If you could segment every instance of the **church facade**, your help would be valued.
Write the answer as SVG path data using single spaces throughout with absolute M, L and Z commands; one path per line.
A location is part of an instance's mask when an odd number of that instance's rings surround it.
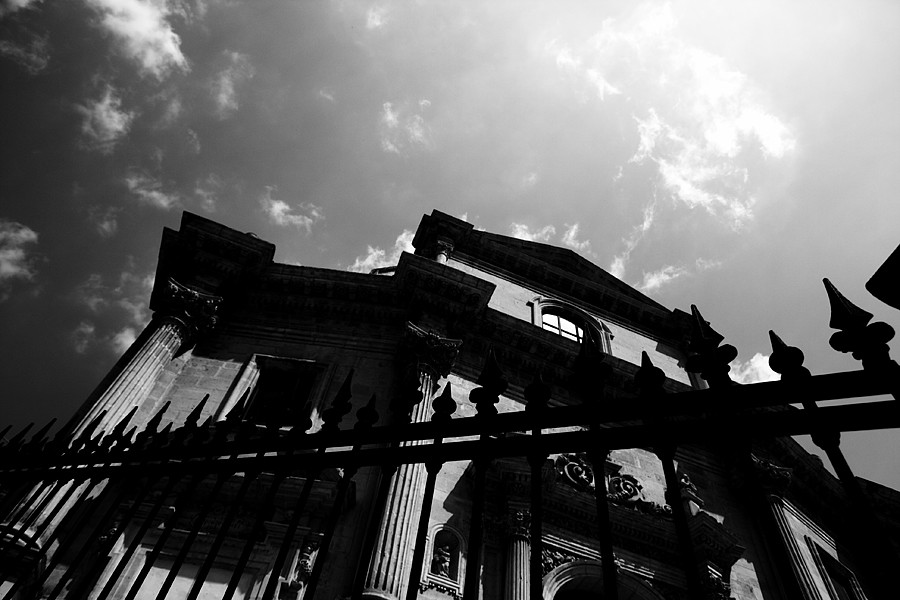
M 787 435 L 810 432 L 833 460 L 841 460 L 837 417 L 806 417 L 829 384 L 812 377 L 803 398 L 782 397 L 788 387 L 734 385 L 726 373 L 735 353 L 696 311 L 670 310 L 568 250 L 475 230 L 465 222 L 437 211 L 422 218 L 412 245 L 396 266 L 365 274 L 275 263 L 273 244 L 187 212 L 178 231 L 165 229 L 151 302 L 153 320 L 56 439 L 13 437 L 0 451 L 3 574 L 0 598 L 231 599 L 583 599 L 877 600 L 891 588 L 886 575 L 900 547 L 900 493 L 853 477 L 846 465 L 835 463 L 836 478 Z M 807 377 L 797 353 L 773 334 L 775 368 L 786 380 Z M 865 429 L 875 417 L 854 413 Z M 785 406 L 810 401 L 805 412 Z

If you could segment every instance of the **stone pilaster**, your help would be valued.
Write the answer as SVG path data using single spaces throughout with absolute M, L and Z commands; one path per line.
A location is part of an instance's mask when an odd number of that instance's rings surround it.
M 403 464 L 392 475 L 384 510 L 381 516 L 375 545 L 363 589 L 363 597 L 396 600 L 405 596 L 414 547 L 416 530 L 426 476 L 424 464 Z M 428 418 L 429 404 L 426 400 L 431 398 L 441 377 L 448 375 L 462 341 L 443 338 L 407 322 L 407 335 L 405 343 L 407 369 L 399 396 L 399 410 L 413 423 L 425 422 Z
M 99 432 L 110 430 L 135 406 L 139 406 L 148 396 L 162 371 L 181 349 L 192 345 L 198 334 L 214 326 L 221 298 L 191 289 L 170 279 L 166 282 L 163 307 L 155 313 L 150 323 L 116 366 L 112 378 L 80 420 L 73 431 L 75 438 L 105 411 L 96 429 Z
M 530 556 L 531 552 L 529 535 L 530 521 L 530 512 L 523 510 L 514 510 L 510 516 L 506 550 L 505 589 L 504 596 L 505 600 L 528 600 L 530 588 Z

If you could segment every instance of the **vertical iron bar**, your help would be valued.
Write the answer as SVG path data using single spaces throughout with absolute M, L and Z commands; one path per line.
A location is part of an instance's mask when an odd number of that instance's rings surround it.
M 366 536 L 360 552 L 360 559 L 357 566 L 357 572 L 354 578 L 352 597 L 356 600 L 360 599 L 362 594 L 379 534 L 379 528 L 375 526 L 379 518 L 384 512 L 387 504 L 393 478 L 397 470 L 397 464 L 391 463 L 382 466 L 381 475 L 377 492 L 371 512 L 371 520 L 373 521 L 367 529 Z M 394 442 L 391 447 L 396 448 L 400 446 L 399 442 Z
M 74 591 L 68 592 L 67 597 L 80 598 L 87 593 L 89 588 L 100 574 L 104 566 L 102 556 L 104 548 L 101 548 L 99 555 L 95 557 L 94 562 L 86 569 L 87 573 L 81 580 Z M 102 532 L 108 522 L 120 508 L 120 502 L 127 492 L 129 480 L 124 480 L 121 490 L 116 502 L 112 503 L 91 533 L 89 540 L 99 540 L 102 536 Z M 144 487 L 111 537 L 114 541 L 125 529 L 129 521 L 133 518 L 137 511 L 140 503 L 152 487 L 154 481 L 150 480 Z M 69 567 L 64 575 L 57 583 L 54 589 L 48 597 L 48 600 L 53 600 L 59 596 L 67 582 L 74 574 L 82 559 L 86 557 L 86 553 L 78 553 L 75 561 Z M 113 485 L 109 481 L 107 485 Z
M 667 444 L 656 450 L 657 456 L 661 459 L 666 483 L 666 499 L 672 510 L 684 570 L 687 580 L 687 588 L 689 597 L 701 597 L 703 593 L 696 554 L 683 502 L 681 501 L 680 482 L 677 476 L 674 461 L 675 448 Z
M 222 600 L 232 600 L 240 583 L 245 568 L 249 560 L 257 541 L 257 536 L 263 525 L 270 508 L 274 503 L 277 492 L 286 476 L 286 473 L 278 473 L 275 477 L 269 488 L 267 495 L 262 505 L 259 509 L 257 516 L 250 534 L 243 547 L 242 552 L 233 572 L 227 588 Z
M 598 527 L 598 536 L 600 548 L 603 577 L 604 599 L 613 600 L 618 600 L 617 569 L 612 541 L 611 524 L 605 480 L 605 464 L 608 451 L 596 448 L 589 452 L 589 457 L 594 475 L 595 499 Z
M 468 552 L 466 564 L 466 574 L 463 593 L 464 600 L 478 600 L 479 594 L 483 532 L 484 496 L 487 470 L 490 463 L 488 459 L 478 457 L 475 461 L 475 482 L 468 545 Z M 489 443 L 485 439 L 485 444 Z
M 357 471 L 356 465 L 347 468 L 338 484 L 337 493 L 329 515 L 323 537 L 307 583 L 305 594 L 309 599 L 315 598 L 315 592 L 328 554 L 330 543 L 332 539 L 345 502 L 349 486 Z
M 256 480 L 259 472 L 246 472 L 242 484 L 227 513 L 222 526 L 219 530 L 205 559 L 194 579 L 194 582 L 186 600 L 196 600 L 210 571 L 229 530 L 229 526 L 240 508 L 252 482 Z
M 419 591 L 419 582 L 422 573 L 432 505 L 437 477 L 442 467 L 442 463 L 438 461 L 430 461 L 425 464 L 427 474 L 418 526 L 407 589 L 406 600 L 417 600 Z M 437 438 L 433 441 L 436 446 L 441 444 L 441 438 Z
M 181 478 L 174 474 L 168 477 L 167 483 L 158 500 L 154 505 L 147 517 L 143 522 L 105 585 L 96 600 L 105 600 L 114 588 L 131 558 L 141 543 L 145 534 L 156 518 L 166 499 Z M 147 491 L 151 490 L 158 481 L 159 477 L 152 477 L 148 483 Z M 140 496 L 141 502 L 146 495 L 146 492 Z
M 530 519 L 529 596 L 531 600 L 542 600 L 542 551 L 543 547 L 542 534 L 542 469 L 548 455 L 542 452 L 534 452 L 528 456 L 530 471 Z M 524 390 L 526 402 L 525 412 L 533 418 L 532 435 L 535 448 L 539 448 L 542 433 L 541 418 L 545 411 L 551 395 L 551 389 L 544 383 L 542 374 L 537 372 L 534 380 Z
M 215 484 L 195 520 L 194 524 L 183 542 L 174 562 L 156 596 L 156 600 L 164 600 L 172 586 L 200 530 L 206 519 L 215 499 L 226 482 L 233 474 L 230 470 L 217 473 Z

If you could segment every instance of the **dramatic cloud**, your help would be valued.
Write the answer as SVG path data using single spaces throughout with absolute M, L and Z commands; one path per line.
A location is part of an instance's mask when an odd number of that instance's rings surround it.
M 255 71 L 247 56 L 234 51 L 225 51 L 225 58 L 228 65 L 216 75 L 211 84 L 211 90 L 215 104 L 217 115 L 223 119 L 233 114 L 239 107 L 237 92 L 237 87 L 251 79 Z
M 756 200 L 750 168 L 752 154 L 757 153 L 764 159 L 781 159 L 796 147 L 794 135 L 784 123 L 765 106 L 761 93 L 745 75 L 732 67 L 722 58 L 683 41 L 670 5 L 645 5 L 634 10 L 626 20 L 606 19 L 598 33 L 580 47 L 574 48 L 551 42 L 546 49 L 561 72 L 593 90 L 599 98 L 619 93 L 627 95 L 634 106 L 639 142 L 630 164 L 656 164 L 659 185 L 675 200 L 691 208 L 701 208 L 720 218 L 731 228 L 739 229 L 752 219 Z
M 4 16 L 22 9 L 29 7 L 29 6 L 40 2 L 42 0 L 0 0 L 0 17 Z
M 732 379 L 738 383 L 745 384 L 779 380 L 780 376 L 770 368 L 768 361 L 769 357 L 765 356 L 760 353 L 756 353 L 749 361 L 742 362 L 737 359 L 730 364 L 731 370 L 729 374 Z
M 271 222 L 281 226 L 292 226 L 310 233 L 312 225 L 325 217 L 320 206 L 309 203 L 300 203 L 299 208 L 308 214 L 297 213 L 286 201 L 274 198 L 273 194 L 278 191 L 275 186 L 267 186 L 265 192 L 260 198 L 260 203 L 265 213 L 269 218 Z
M 526 224 L 512 223 L 510 227 L 510 233 L 514 238 L 531 241 L 543 242 L 547 242 L 555 235 L 556 231 L 555 227 L 551 225 L 544 226 L 543 228 L 533 231 Z
M 31 75 L 36 75 L 45 69 L 49 62 L 50 58 L 49 42 L 47 36 L 39 36 L 31 35 L 23 42 L 17 43 L 8 39 L 0 40 L 0 56 L 8 59 L 15 63 Z
M 73 332 L 72 339 L 75 351 L 82 354 L 100 341 L 106 348 L 117 354 L 121 354 L 134 340 L 139 330 L 146 326 L 150 319 L 150 313 L 147 303 L 155 277 L 151 274 L 141 275 L 127 270 L 121 272 L 112 284 L 100 274 L 92 274 L 76 289 L 75 298 L 91 315 L 90 320 L 84 319 Z
M 85 144 L 88 148 L 97 149 L 104 153 L 110 153 L 114 146 L 128 131 L 135 114 L 121 110 L 121 101 L 112 87 L 107 86 L 101 98 L 76 107 L 83 118 L 81 130 L 85 139 Z
M 619 279 L 623 279 L 625 274 L 626 264 L 630 257 L 631 253 L 651 228 L 654 219 L 655 201 L 646 206 L 643 211 L 643 219 L 640 225 L 636 226 L 631 232 L 629 236 L 623 240 L 625 244 L 625 250 L 621 253 L 615 256 L 609 268 L 609 272 Z
M 177 193 L 163 191 L 163 185 L 161 181 L 144 173 L 135 171 L 130 173 L 125 177 L 124 181 L 130 192 L 142 203 L 165 210 L 169 210 L 180 205 L 180 200 Z
M 393 247 L 388 252 L 378 247 L 368 246 L 366 256 L 361 256 L 356 258 L 354 264 L 348 269 L 352 271 L 367 273 L 374 269 L 397 265 L 399 261 L 400 257 L 403 252 L 414 252 L 412 241 L 414 237 L 414 232 L 410 230 L 404 230 L 396 239 Z
M 433 150 L 435 146 L 430 128 L 421 113 L 428 109 L 431 105 L 430 101 L 424 99 L 419 101 L 416 107 L 418 111 L 406 105 L 396 107 L 390 102 L 383 103 L 379 123 L 381 147 L 384 152 L 400 155 L 404 155 L 413 150 Z
M 582 241 L 578 239 L 579 225 L 577 222 L 568 227 L 562 236 L 561 240 L 564 245 L 582 253 L 588 252 L 590 248 L 590 241 L 586 240 Z
M 139 64 L 144 72 L 162 79 L 174 69 L 189 71 L 187 60 L 181 51 L 179 36 L 173 30 L 167 18 L 171 13 L 165 0 L 88 0 L 88 4 L 94 7 L 100 13 L 100 25 L 116 38 L 124 55 Z
M 26 248 L 38 242 L 38 234 L 30 228 L 20 223 L 3 219 L 0 219 L 0 300 L 5 299 L 4 289 L 14 280 L 32 280 L 36 273 L 33 257 L 28 255 Z

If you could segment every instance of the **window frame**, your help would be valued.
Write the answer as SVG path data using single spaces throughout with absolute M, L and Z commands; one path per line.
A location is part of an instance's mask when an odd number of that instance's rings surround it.
M 254 420 L 253 413 L 260 407 L 254 408 L 254 403 L 260 389 L 260 381 L 265 375 L 266 370 L 293 368 L 300 372 L 307 372 L 311 379 L 304 403 L 310 403 L 310 412 L 307 416 L 316 421 L 316 416 L 321 412 L 319 406 L 328 378 L 324 376 L 327 369 L 325 365 L 315 360 L 255 353 L 244 362 L 235 378 L 221 405 L 217 420 L 224 420 L 239 403 L 242 397 L 250 391 L 241 409 L 241 420 Z M 293 424 L 285 422 L 281 427 L 289 427 Z M 255 424 L 266 425 L 261 419 Z
M 536 296 L 527 303 L 531 310 L 532 323 L 543 330 L 554 334 L 571 342 L 581 343 L 562 333 L 558 333 L 553 329 L 544 327 L 544 314 L 556 316 L 570 322 L 576 327 L 585 331 L 589 329 L 600 350 L 606 354 L 613 355 L 612 342 L 614 336 L 606 324 L 596 317 L 577 307 L 561 301 L 540 296 Z

